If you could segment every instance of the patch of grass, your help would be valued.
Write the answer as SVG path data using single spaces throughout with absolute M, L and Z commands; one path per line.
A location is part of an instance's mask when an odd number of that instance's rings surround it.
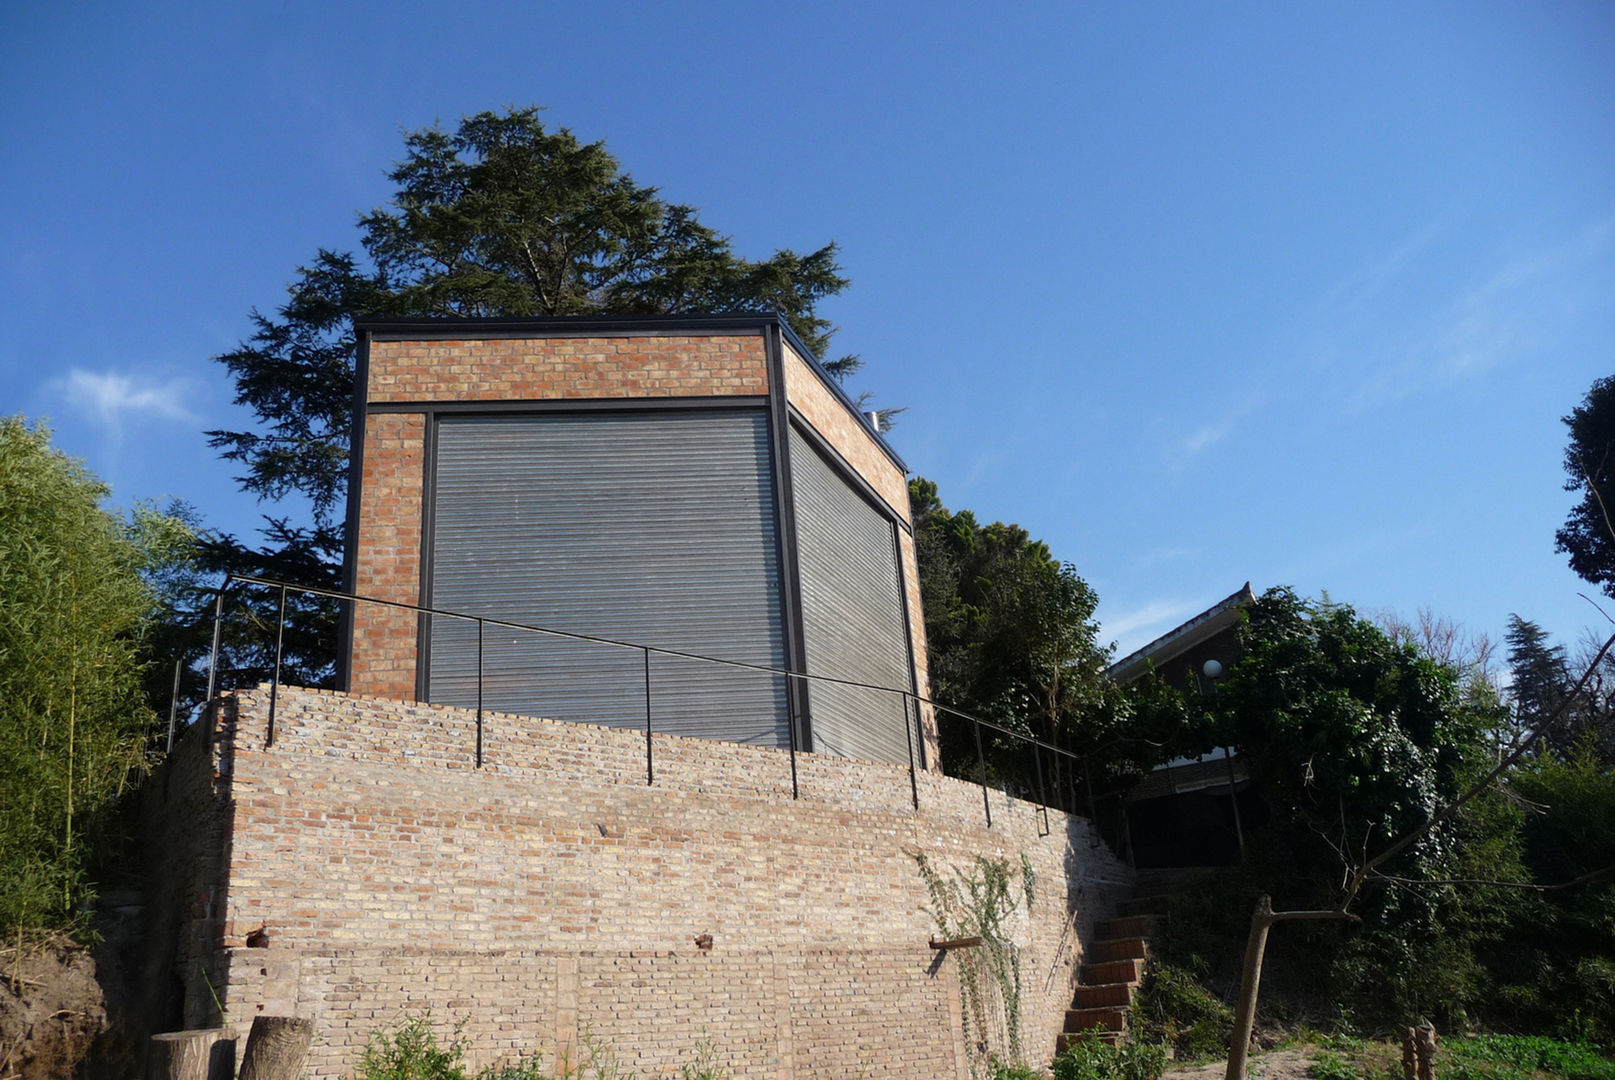
M 1482 1035 L 1444 1040 L 1437 1053 L 1446 1059 L 1437 1074 L 1453 1080 L 1532 1080 L 1544 1076 L 1558 1077 L 1564 1080 L 1615 1080 L 1615 1062 L 1601 1055 L 1589 1045 L 1541 1036 Z
M 1308 1073 L 1312 1080 L 1365 1080 L 1359 1068 L 1336 1052 L 1326 1049 L 1317 1052 L 1309 1067 Z

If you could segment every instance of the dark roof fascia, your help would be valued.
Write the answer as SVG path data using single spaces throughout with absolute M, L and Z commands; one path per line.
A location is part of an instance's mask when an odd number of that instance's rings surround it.
M 751 332 L 762 333 L 777 317 L 766 313 L 735 313 L 719 315 L 613 315 L 482 317 L 412 317 L 356 316 L 353 321 L 355 333 L 368 333 L 376 340 L 420 340 L 474 338 L 491 339 L 599 332 L 604 333 L 638 332 L 643 334 L 666 333 L 672 330 Z
M 1250 583 L 1246 582 L 1241 589 L 1113 664 L 1107 670 L 1107 675 L 1117 682 L 1128 683 L 1136 680 L 1153 666 L 1157 668 L 1174 657 L 1200 644 L 1238 622 L 1242 608 L 1256 600 Z
M 584 333 L 618 334 L 627 333 L 649 334 L 685 331 L 761 332 L 776 326 L 792 349 L 806 360 L 810 369 L 874 440 L 877 446 L 906 476 L 910 469 L 816 356 L 779 313 L 754 312 L 711 315 L 605 315 L 521 317 L 406 317 L 358 316 L 352 321 L 356 335 L 368 334 L 373 340 L 440 340 L 473 337 L 495 339 Z

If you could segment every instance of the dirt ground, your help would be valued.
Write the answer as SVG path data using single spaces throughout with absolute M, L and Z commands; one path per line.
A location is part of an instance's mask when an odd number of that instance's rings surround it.
M 1308 1046 L 1266 1052 L 1252 1056 L 1249 1060 L 1248 1075 L 1254 1080 L 1307 1080 L 1309 1066 L 1318 1048 Z M 1162 1080 L 1223 1080 L 1227 1065 L 1225 1060 L 1201 1064 L 1169 1067 Z
M 0 1080 L 53 1080 L 74 1075 L 94 1042 L 108 1029 L 108 1018 L 103 993 L 96 976 L 96 963 L 88 951 L 63 938 L 53 938 L 0 950 Z

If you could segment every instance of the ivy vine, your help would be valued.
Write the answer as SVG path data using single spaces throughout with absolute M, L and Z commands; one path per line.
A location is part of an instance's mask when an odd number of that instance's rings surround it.
M 930 901 L 928 909 L 943 940 L 980 937 L 982 946 L 956 950 L 963 1003 L 963 1024 L 966 1043 L 971 1049 L 972 1075 L 988 1060 L 987 1052 L 995 1020 L 1001 1019 L 1007 1039 L 1009 1057 L 1018 1062 L 1023 1056 L 1020 1028 L 1022 983 L 1020 949 L 1010 937 L 1010 922 L 1022 901 L 1029 913 L 1035 898 L 1035 870 L 1023 851 L 1017 863 L 1007 858 L 975 857 L 971 865 L 954 868 L 948 877 L 939 872 L 924 853 L 908 852 L 915 861 Z

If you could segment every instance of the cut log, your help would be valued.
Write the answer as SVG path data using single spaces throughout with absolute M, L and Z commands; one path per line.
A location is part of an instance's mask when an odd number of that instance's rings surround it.
M 235 1038 L 228 1029 L 202 1029 L 154 1034 L 149 1041 L 146 1076 L 147 1080 L 231 1080 L 234 1074 L 235 1052 Z
M 303 1066 L 314 1036 L 314 1022 L 311 1018 L 284 1016 L 256 1016 L 247 1040 L 240 1080 L 300 1080 Z

